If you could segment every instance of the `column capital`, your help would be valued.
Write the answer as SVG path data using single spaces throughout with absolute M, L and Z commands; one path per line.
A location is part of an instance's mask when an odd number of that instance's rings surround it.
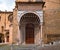
M 40 25 L 43 25 L 43 22 L 40 22 Z

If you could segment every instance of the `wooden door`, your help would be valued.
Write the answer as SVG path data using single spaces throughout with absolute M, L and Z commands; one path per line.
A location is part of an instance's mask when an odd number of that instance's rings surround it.
M 34 25 L 32 24 L 27 24 L 26 27 L 26 44 L 34 44 Z

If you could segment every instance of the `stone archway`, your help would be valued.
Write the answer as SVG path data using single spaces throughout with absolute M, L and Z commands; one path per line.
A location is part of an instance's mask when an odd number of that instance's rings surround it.
M 40 30 L 39 32 L 40 28 L 39 30 L 40 24 L 40 19 L 39 18 L 36 14 L 32 13 L 27 13 L 23 15 L 20 20 L 20 27 L 19 25 L 20 30 L 20 33 L 21 37 L 20 35 L 21 41 L 22 43 L 31 44 L 37 43 L 35 41 L 37 40 L 36 36 L 38 37 L 39 34 L 40 37 Z M 34 35 L 37 34 L 38 34 L 38 35 Z M 37 29 L 38 27 L 38 31 Z M 35 32 L 35 30 L 36 30 L 36 31 Z M 39 37 L 39 39 L 40 39 L 40 38 Z M 38 39 L 38 41 L 39 41 L 39 40 Z

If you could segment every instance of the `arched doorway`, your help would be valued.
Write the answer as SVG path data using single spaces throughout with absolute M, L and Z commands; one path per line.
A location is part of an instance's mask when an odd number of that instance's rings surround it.
M 26 25 L 26 33 L 25 36 L 26 34 L 25 39 L 26 44 L 34 44 L 34 24 L 29 23 L 29 24 Z
M 39 34 L 39 32 L 40 20 L 38 16 L 36 14 L 32 13 L 27 13 L 23 15 L 20 20 L 20 26 L 19 24 L 20 33 L 21 37 L 20 35 L 21 41 L 21 43 L 32 44 L 39 43 L 36 41 L 35 43 L 35 40 L 37 40 L 36 36 L 37 37 L 39 36 L 34 34 Z M 37 29 L 38 29 L 38 30 L 37 31 Z M 35 32 L 35 30 L 36 30 L 36 31 Z
M 4 41 L 4 34 L 0 33 L 0 43 L 3 43 Z
M 7 31 L 6 34 L 6 42 L 9 42 L 9 31 Z

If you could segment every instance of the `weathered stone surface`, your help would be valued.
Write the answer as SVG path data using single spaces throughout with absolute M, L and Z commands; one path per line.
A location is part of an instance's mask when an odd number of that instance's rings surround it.
M 60 1 L 58 0 L 48 0 L 50 1 L 46 0 L 45 6 L 46 6 L 44 9 L 44 30 L 43 28 L 44 32 L 45 35 L 43 35 L 47 38 L 44 40 L 50 41 L 59 40 L 60 38 L 58 35 L 60 34 L 60 8 L 59 4 L 60 6 Z M 52 38 L 52 36 L 53 36 L 53 37 Z

